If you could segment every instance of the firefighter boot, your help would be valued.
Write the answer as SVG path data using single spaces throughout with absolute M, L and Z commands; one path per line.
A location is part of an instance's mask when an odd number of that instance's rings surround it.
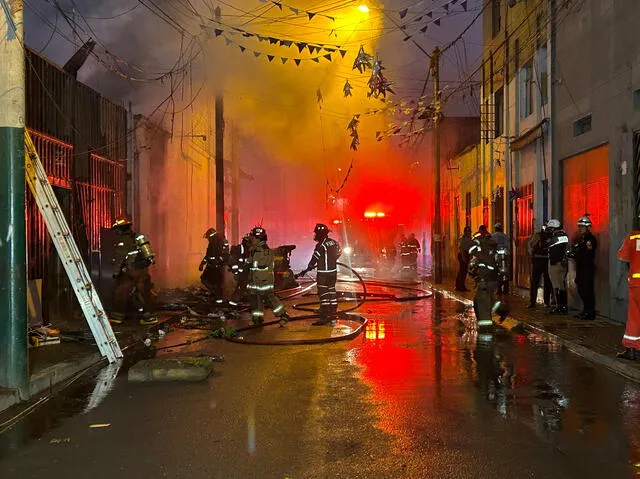
M 280 318 L 279 324 L 280 328 L 282 328 L 289 322 L 290 318 L 290 316 L 286 312 L 279 316 Z
M 153 325 L 158 324 L 158 319 L 156 315 L 151 313 L 144 313 L 141 319 L 140 320 L 140 324 L 143 325 Z
M 639 356 L 638 351 L 633 348 L 626 348 L 625 351 L 617 354 L 617 357 L 621 359 L 634 360 L 640 359 L 640 354 Z

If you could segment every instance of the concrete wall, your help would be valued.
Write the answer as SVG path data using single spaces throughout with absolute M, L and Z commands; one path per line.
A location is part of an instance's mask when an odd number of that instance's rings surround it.
M 601 238 L 601 245 L 610 245 L 607 252 L 608 264 L 598 264 L 599 268 L 609 271 L 610 304 L 600 304 L 596 307 L 618 321 L 626 321 L 626 289 L 624 268 L 615 258 L 615 253 L 625 234 L 631 229 L 633 221 L 633 135 L 640 127 L 640 110 L 633 110 L 633 92 L 640 88 L 640 42 L 638 38 L 638 19 L 640 15 L 640 3 L 636 0 L 583 0 L 572 4 L 567 12 L 561 11 L 557 33 L 557 80 L 554 86 L 556 103 L 555 122 L 556 162 L 603 144 L 609 144 L 609 209 L 610 225 L 608 238 Z M 588 114 L 592 115 L 592 130 L 579 136 L 573 134 L 574 121 Z M 576 221 L 573 217 L 564 221 Z

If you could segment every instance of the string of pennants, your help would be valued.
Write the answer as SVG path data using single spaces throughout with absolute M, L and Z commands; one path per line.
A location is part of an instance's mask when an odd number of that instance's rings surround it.
M 290 60 L 298 65 L 303 61 L 312 61 L 319 64 L 321 58 L 332 62 L 334 54 L 339 54 L 343 59 L 349 51 L 342 48 L 338 45 L 331 44 L 302 42 L 262 35 L 246 31 L 237 27 L 230 27 L 230 29 L 218 28 L 213 28 L 214 37 L 222 37 L 225 41 L 226 46 L 237 45 L 241 52 L 248 50 L 252 51 L 253 55 L 256 57 L 264 56 L 270 62 L 277 58 L 279 58 L 283 64 Z M 307 49 L 311 55 L 324 52 L 325 53 L 312 57 L 293 57 L 270 54 L 263 52 L 251 49 L 231 38 L 230 35 L 240 35 L 245 38 L 254 38 L 261 42 L 267 42 L 271 45 L 290 48 L 295 46 L 300 54 Z
M 423 13 L 407 21 L 398 28 L 406 33 L 406 29 L 415 25 L 416 24 L 421 24 L 426 18 L 426 23 L 418 30 L 423 33 L 427 31 L 428 27 L 432 24 L 437 26 L 441 26 L 441 20 L 452 13 L 457 12 L 452 9 L 459 1 L 459 6 L 463 9 L 456 11 L 459 13 L 468 11 L 468 0 L 458 1 L 460 0 L 449 0 L 439 7 L 438 8 L 444 9 L 445 13 L 435 18 L 437 8 Z M 409 13 L 410 8 L 405 8 L 397 12 L 401 20 L 405 19 Z M 411 6 L 413 7 L 422 5 L 427 0 L 423 0 Z M 414 36 L 408 33 L 403 40 L 406 41 Z
M 301 12 L 305 14 L 311 21 L 315 16 L 322 17 L 335 21 L 335 17 L 328 15 L 311 11 L 305 10 L 285 4 L 279 1 L 271 0 L 258 0 L 262 3 L 266 3 L 268 2 L 279 8 L 281 11 L 285 8 L 298 16 Z

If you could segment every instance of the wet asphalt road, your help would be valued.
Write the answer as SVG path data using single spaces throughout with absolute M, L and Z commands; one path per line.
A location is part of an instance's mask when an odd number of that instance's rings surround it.
M 121 478 L 173 477 L 188 478 L 623 478 L 637 475 L 640 463 L 640 387 L 538 338 L 499 330 L 492 340 L 480 339 L 463 326 L 473 316 L 463 304 L 439 297 L 412 303 L 367 303 L 360 311 L 370 320 L 365 333 L 353 341 L 315 346 L 251 346 L 213 340 L 190 346 L 193 351 L 225 356 L 225 362 L 216 364 L 215 373 L 207 382 L 195 384 L 129 384 L 122 375 L 115 380 L 113 389 L 99 405 L 84 413 L 96 383 L 90 377 L 81 380 L 0 436 L 0 477 Z M 321 334 L 307 322 L 292 323 L 284 331 L 271 328 L 260 334 L 265 337 L 297 338 Z M 172 344 L 197 332 L 168 335 L 164 344 Z M 106 427 L 90 428 L 94 424 L 110 424 Z

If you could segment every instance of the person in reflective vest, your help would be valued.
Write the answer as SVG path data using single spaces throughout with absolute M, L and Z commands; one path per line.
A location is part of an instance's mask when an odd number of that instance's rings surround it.
M 231 246 L 227 263 L 235 281 L 236 286 L 232 297 L 232 301 L 241 301 L 245 296 L 249 273 L 248 263 L 249 259 L 249 253 L 248 248 L 249 240 L 249 236 L 245 235 L 240 244 Z
M 531 262 L 532 268 L 531 272 L 529 304 L 526 308 L 536 308 L 539 287 L 541 278 L 543 279 L 543 299 L 546 307 L 550 307 L 552 286 L 549 274 L 549 251 L 548 249 L 550 236 L 547 230 L 547 224 L 544 223 L 539 232 L 535 232 L 529 239 L 527 247 Z
M 550 312 L 553 314 L 567 314 L 567 296 L 566 285 L 567 263 L 567 253 L 569 242 L 568 234 L 563 230 L 560 222 L 556 219 L 549 219 L 547 226 L 550 236 L 548 241 L 549 259 L 549 273 L 556 300 L 556 307 Z
M 152 285 L 148 267 L 154 262 L 155 256 L 145 235 L 132 230 L 132 222 L 126 218 L 120 218 L 113 222 L 112 229 L 118 234 L 114 244 L 114 257 L 112 261 L 114 268 L 114 278 L 116 282 L 113 301 L 113 307 L 109 317 L 111 323 L 120 324 L 127 318 L 130 304 L 136 309 L 136 316 L 140 317 L 140 324 L 147 325 L 157 324 L 157 320 L 155 303 L 152 292 Z
M 626 236 L 621 247 L 617 253 L 617 258 L 621 261 L 628 263 L 628 311 L 626 327 L 622 341 L 622 346 L 626 349 L 617 355 L 620 358 L 631 360 L 640 360 L 640 230 L 635 230 Z
M 284 306 L 274 291 L 274 253 L 267 244 L 267 231 L 261 227 L 256 227 L 251 230 L 248 243 L 249 255 L 249 277 L 247 285 L 247 292 L 250 297 L 252 322 L 261 325 L 264 321 L 264 310 L 265 304 L 272 308 L 274 315 L 280 319 L 281 328 L 288 322 L 289 317 Z
M 201 276 L 201 281 L 205 287 L 209 290 L 211 297 L 219 303 L 223 302 L 224 264 L 228 254 L 228 244 L 224 237 L 213 228 L 209 228 L 205 233 L 203 238 L 208 240 L 208 246 L 204 257 L 199 266 L 199 271 L 203 272 Z
M 496 223 L 494 227 L 494 232 L 491 237 L 496 241 L 497 246 L 496 253 L 496 260 L 498 268 L 498 281 L 497 290 L 498 294 L 505 295 L 509 293 L 509 270 L 510 260 L 509 256 L 510 246 L 510 238 L 504 233 L 504 229 L 502 223 Z
M 417 263 L 418 253 L 421 251 L 420 244 L 416 238 L 414 233 L 411 233 L 408 239 L 403 236 L 400 243 L 401 266 L 402 270 L 402 275 L 404 279 L 411 279 L 415 278 L 417 271 Z
M 579 237 L 576 242 L 572 245 L 570 252 L 570 256 L 574 259 L 576 268 L 576 276 L 575 281 L 578 293 L 583 303 L 583 311 L 575 317 L 579 319 L 590 320 L 594 320 L 596 315 L 595 302 L 595 291 L 594 287 L 595 275 L 595 260 L 598 243 L 595 237 L 590 230 L 592 223 L 588 215 L 585 215 L 579 219 L 577 223 L 579 230 Z
M 488 232 L 485 227 L 481 226 L 479 230 L 473 237 L 473 244 L 468 251 L 471 258 L 469 265 L 469 273 L 475 280 L 475 293 L 473 302 L 477 325 L 479 332 L 493 329 L 494 324 L 492 320 L 492 313 L 498 311 L 503 318 L 503 307 L 501 303 L 495 300 L 495 294 L 497 286 L 498 276 L 498 271 L 495 258 L 497 246 L 495 241 Z
M 308 272 L 317 268 L 317 290 L 319 298 L 320 306 L 318 313 L 321 318 L 312 325 L 319 325 L 334 324 L 336 317 L 338 302 L 337 294 L 335 285 L 337 280 L 337 261 L 341 254 L 341 249 L 339 243 L 328 236 L 330 231 L 326 225 L 322 224 L 316 224 L 314 231 L 314 241 L 316 241 L 316 246 L 306 269 L 299 273 L 296 277 L 304 276 Z

